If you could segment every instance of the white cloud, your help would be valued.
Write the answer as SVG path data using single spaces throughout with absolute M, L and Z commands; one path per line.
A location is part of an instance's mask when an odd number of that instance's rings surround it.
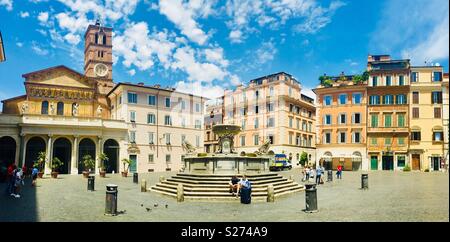
M 43 29 L 37 29 L 35 30 L 44 36 L 47 36 L 47 32 Z
M 213 63 L 219 64 L 220 65 L 224 67 L 227 67 L 229 63 L 229 61 L 224 58 L 223 48 L 218 47 L 216 48 L 205 49 L 204 52 L 206 59 L 207 60 Z
M 80 37 L 79 35 L 75 35 L 71 33 L 69 33 L 65 35 L 64 38 L 67 42 L 73 45 L 77 45 L 80 41 Z
M 47 22 L 49 18 L 49 13 L 47 12 L 41 12 L 37 15 L 39 16 L 37 17 L 40 23 L 43 25 L 47 24 Z
M 196 82 L 191 82 L 179 81 L 174 86 L 176 90 L 181 92 L 195 94 L 193 95 L 203 96 L 208 98 L 213 99 L 220 97 L 224 95 L 224 89 L 219 85 L 215 85 L 207 83 L 206 84 L 198 81 Z
M 130 76 L 134 76 L 136 73 L 135 69 L 132 69 L 128 71 L 128 72 Z
M 23 43 L 21 42 L 16 42 L 16 45 L 19 47 L 23 47 Z
M 33 42 L 31 47 L 33 51 L 37 54 L 42 56 L 50 54 L 49 53 L 49 51 L 40 46 L 34 41 Z
M 232 43 L 242 43 L 243 41 L 243 36 L 242 31 L 238 30 L 232 30 L 229 35 L 229 37 Z
M 0 0 L 0 6 L 3 6 L 1 5 L 5 6 L 8 11 L 12 11 L 13 9 L 13 1 L 11 0 Z
M 323 8 L 319 6 L 315 6 L 315 4 L 312 4 L 310 9 L 306 10 L 307 14 L 303 15 L 307 18 L 304 22 L 293 27 L 294 31 L 302 33 L 310 34 L 314 34 L 322 28 L 331 23 L 331 19 L 337 9 L 341 7 L 346 5 L 345 3 L 338 1 L 333 1 L 328 8 Z
M 255 61 L 257 65 L 262 65 L 274 59 L 274 58 L 278 51 L 275 46 L 275 44 L 272 39 L 271 41 L 263 42 L 260 47 L 260 48 L 257 49 L 254 56 L 255 56 Z
M 72 34 L 75 33 L 80 33 L 86 30 L 86 29 L 90 22 L 87 19 L 85 15 L 76 16 L 72 16 L 68 13 L 60 13 L 55 16 L 58 22 L 59 26 L 62 30 L 66 30 L 71 32 Z
M 21 18 L 26 18 L 30 16 L 29 13 L 30 12 L 24 11 L 26 12 L 20 11 L 19 15 L 20 15 Z
M 423 65 L 424 61 L 433 61 L 448 60 L 449 50 L 449 31 L 449 2 L 437 0 L 422 1 L 418 0 L 403 1 L 399 0 L 387 1 L 383 7 L 382 5 L 383 10 L 375 29 L 371 35 L 372 37 L 369 42 L 369 51 L 373 54 L 391 54 L 393 57 L 401 55 L 402 58 L 410 58 L 413 64 Z
M 203 3 L 211 1 L 192 1 L 183 4 L 182 0 L 159 0 L 159 9 L 160 13 L 164 15 L 179 28 L 182 34 L 186 36 L 192 41 L 200 45 L 204 45 L 208 38 L 207 34 L 201 29 L 195 18 L 198 15 L 205 16 L 209 15 L 209 11 L 211 5 L 206 4 L 207 8 L 204 7 Z

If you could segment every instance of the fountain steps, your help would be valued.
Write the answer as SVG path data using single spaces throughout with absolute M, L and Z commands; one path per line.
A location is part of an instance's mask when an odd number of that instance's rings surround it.
M 205 175 L 177 174 L 177 175 L 159 183 L 146 190 L 176 198 L 177 194 L 177 188 L 179 184 L 183 184 L 184 192 L 184 198 L 188 200 L 210 200 L 231 201 L 238 200 L 229 191 L 229 182 L 231 178 L 231 175 Z M 252 198 L 255 201 L 266 201 L 267 197 L 267 188 L 270 184 L 274 186 L 274 195 L 277 197 L 304 190 L 304 186 L 300 185 L 292 180 L 289 180 L 276 173 L 270 173 L 268 174 L 259 174 L 247 176 L 252 183 Z
M 241 177 L 244 175 L 242 174 L 194 174 L 182 173 L 178 173 L 177 176 L 190 177 L 208 177 L 206 178 L 224 177 L 228 179 L 234 175 L 238 176 L 236 177 Z M 246 174 L 246 177 L 249 179 L 253 178 L 252 177 L 256 178 L 267 177 L 278 176 L 278 174 L 276 173 L 263 173 L 261 174 Z

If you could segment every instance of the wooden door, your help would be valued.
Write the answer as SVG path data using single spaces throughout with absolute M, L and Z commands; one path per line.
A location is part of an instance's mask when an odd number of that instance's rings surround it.
M 413 154 L 412 157 L 412 170 L 420 170 L 420 155 L 418 154 Z

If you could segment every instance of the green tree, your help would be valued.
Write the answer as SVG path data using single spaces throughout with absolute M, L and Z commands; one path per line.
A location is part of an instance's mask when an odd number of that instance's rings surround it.
M 301 154 L 300 161 L 300 163 L 303 167 L 306 163 L 307 165 L 308 159 L 308 155 L 307 153 L 303 151 Z
M 52 161 L 50 166 L 52 170 L 52 172 L 54 172 L 58 171 L 58 168 L 62 166 L 64 164 L 58 157 L 54 157 Z
M 87 154 L 82 157 L 82 161 L 84 166 L 85 171 L 89 171 L 90 169 L 94 169 L 95 165 L 95 161 L 92 157 L 91 155 Z
M 46 152 L 39 152 L 37 158 L 37 159 L 34 163 L 34 167 L 39 168 L 37 169 L 41 172 L 43 172 L 45 163 L 46 163 Z
M 99 162 L 98 166 L 102 172 L 103 171 L 106 169 L 106 161 L 110 160 L 109 159 L 109 158 L 105 153 L 101 153 L 98 157 L 99 158 L 97 158 Z

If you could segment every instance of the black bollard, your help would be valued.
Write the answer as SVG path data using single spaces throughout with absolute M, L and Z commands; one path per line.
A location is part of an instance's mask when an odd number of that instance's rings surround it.
M 333 180 L 333 175 L 332 170 L 328 170 L 327 173 L 327 182 L 332 182 Z
M 108 184 L 106 187 L 106 191 L 105 210 L 105 215 L 114 216 L 118 215 L 117 214 L 117 202 L 118 190 L 118 186 L 113 184 Z
M 305 184 L 306 189 L 305 192 L 305 196 L 306 208 L 304 211 L 309 213 L 316 212 L 318 211 L 317 202 L 317 193 L 316 184 Z
M 95 189 L 95 176 L 89 176 L 88 179 L 87 190 L 94 191 Z
M 361 177 L 361 189 L 367 189 L 369 188 L 368 183 L 368 174 L 362 174 Z
M 136 183 L 137 185 L 138 181 L 138 173 L 133 173 L 133 183 Z

